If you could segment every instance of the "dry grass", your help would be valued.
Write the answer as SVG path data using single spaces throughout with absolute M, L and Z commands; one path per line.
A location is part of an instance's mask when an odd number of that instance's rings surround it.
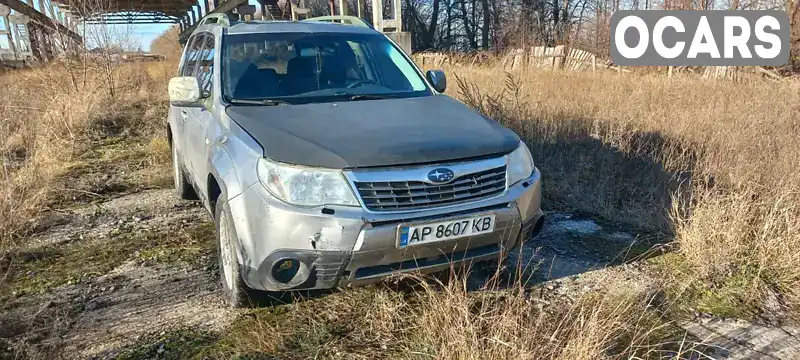
M 716 82 L 692 77 L 666 77 L 521 70 L 506 75 L 506 82 L 498 81 L 500 69 L 454 67 L 448 72 L 461 80 L 449 92 L 513 128 L 524 137 L 545 177 L 545 207 L 596 214 L 628 226 L 676 238 L 681 265 L 675 267 L 685 288 L 697 285 L 712 294 L 733 284 L 740 290 L 732 293 L 738 306 L 760 307 L 765 296 L 776 293 L 783 310 L 800 310 L 800 215 L 800 176 L 796 176 L 800 161 L 800 86 L 796 84 Z
M 684 357 L 692 350 L 680 348 L 684 340 L 654 311 L 658 297 L 652 290 L 610 277 L 597 286 L 606 290 L 580 295 L 573 301 L 562 299 L 551 302 L 530 294 L 520 288 L 500 291 L 469 292 L 459 276 L 444 282 L 416 282 L 422 278 L 406 279 L 405 283 L 418 285 L 414 291 L 404 292 L 382 287 L 353 289 L 315 300 L 311 300 L 280 308 L 261 309 L 244 316 L 211 347 L 200 351 L 205 357 L 224 358 L 267 353 L 282 359 L 318 358 L 323 359 L 521 359 L 628 359 L 634 357 Z
M 56 200 L 87 192 L 76 188 L 74 183 L 65 182 L 64 175 L 79 163 L 79 155 L 90 148 L 100 138 L 127 136 L 129 131 L 144 131 L 160 125 L 165 109 L 158 103 L 166 98 L 166 81 L 172 69 L 164 64 L 128 64 L 117 67 L 114 82 L 118 92 L 116 98 L 109 95 L 107 78 L 92 69 L 90 63 L 85 72 L 83 66 L 70 67 L 55 65 L 45 68 L 11 72 L 0 74 L 0 87 L 12 90 L 0 92 L 0 157 L 3 165 L 0 171 L 0 250 L 7 248 L 17 239 L 27 234 L 33 227 L 32 219 Z
M 519 289 L 497 293 L 468 293 L 462 283 L 455 282 L 439 291 L 428 286 L 417 295 L 416 311 L 396 311 L 395 315 L 398 320 L 410 312 L 414 320 L 409 333 L 412 342 L 432 350 L 441 359 L 511 359 L 524 358 L 547 359 L 583 359 L 628 358 L 668 347 L 664 340 L 668 333 L 668 327 L 649 309 L 656 297 L 644 289 L 632 287 L 620 287 L 621 279 L 607 279 L 608 284 L 597 284 L 602 288 L 607 285 L 608 292 L 583 294 L 572 304 L 552 304 L 530 296 Z

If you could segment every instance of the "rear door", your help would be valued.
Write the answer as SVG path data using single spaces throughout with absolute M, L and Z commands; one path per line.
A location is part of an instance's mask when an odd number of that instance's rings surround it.
M 207 129 L 213 118 L 213 101 L 214 97 L 213 90 L 214 58 L 216 52 L 214 35 L 210 33 L 203 33 L 198 36 L 199 49 L 195 74 L 198 80 L 201 92 L 206 98 L 204 107 L 196 107 L 189 109 L 186 125 L 187 138 L 190 139 L 189 152 L 187 156 L 195 185 L 205 194 L 206 182 L 208 171 L 208 156 L 207 149 L 210 142 L 206 135 Z

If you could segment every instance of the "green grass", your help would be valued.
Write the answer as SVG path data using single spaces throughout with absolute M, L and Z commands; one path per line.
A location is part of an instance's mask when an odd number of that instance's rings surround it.
M 63 192 L 53 200 L 54 205 L 66 206 L 106 199 L 116 194 L 158 188 L 166 188 L 172 186 L 172 175 L 169 148 L 166 138 L 140 136 L 134 137 L 110 136 L 105 138 L 94 140 L 95 144 L 76 158 L 60 181 Z
M 238 356 L 252 356 L 256 353 L 265 354 L 281 359 L 305 359 L 309 358 L 330 359 L 364 356 L 368 358 L 394 358 L 404 345 L 402 341 L 385 342 L 390 339 L 402 339 L 403 326 L 392 328 L 390 323 L 376 327 L 369 312 L 379 313 L 386 307 L 402 307 L 407 306 L 400 293 L 392 293 L 379 287 L 365 287 L 332 294 L 291 304 L 252 310 L 238 317 L 232 326 L 225 331 L 213 351 L 209 351 L 214 357 L 223 358 Z
M 713 282 L 698 278 L 688 262 L 678 253 L 672 252 L 645 260 L 649 270 L 661 277 L 669 297 L 671 317 L 676 318 L 685 318 L 695 311 L 725 318 L 735 318 L 753 321 L 763 298 L 753 296 L 760 291 L 753 291 L 753 286 L 761 286 L 759 275 L 754 269 L 732 272 L 723 278 L 715 278 Z
M 742 298 L 742 294 L 748 294 L 747 290 L 750 283 L 749 279 L 739 273 L 727 279 L 721 284 L 713 286 L 698 286 L 695 290 L 698 294 L 697 298 L 696 309 L 701 312 L 715 315 L 727 318 L 750 318 L 752 309 L 747 300 Z
M 147 336 L 119 352 L 114 358 L 118 360 L 142 360 L 146 359 L 151 360 L 177 360 L 182 359 L 197 358 L 210 346 L 218 339 L 218 335 L 213 333 L 186 328 L 178 328 L 164 333 Z
M 192 264 L 202 265 L 200 262 L 203 257 L 208 257 L 214 255 L 215 249 L 215 227 L 213 223 L 209 222 L 203 222 L 205 223 L 195 224 L 175 234 L 162 233 L 153 235 L 153 237 L 159 237 L 163 240 L 152 238 L 146 242 L 150 245 L 142 250 L 138 251 L 136 258 L 150 265 L 161 264 L 168 264 L 181 262 Z
M 188 329 L 176 329 L 163 334 L 151 335 L 123 349 L 117 359 L 311 359 L 372 358 L 397 358 L 402 347 L 407 346 L 404 340 L 393 343 L 386 340 L 402 335 L 403 327 L 393 329 L 384 324 L 377 328 L 368 314 L 372 311 L 382 311 L 382 307 L 391 305 L 404 306 L 402 295 L 377 287 L 366 287 L 330 294 L 321 298 L 301 300 L 294 303 L 253 309 L 240 313 L 231 325 L 218 333 L 205 332 Z M 365 304 L 375 307 L 371 311 Z
M 212 256 L 214 249 L 214 225 L 206 222 L 192 225 L 176 232 L 121 229 L 118 234 L 100 238 L 77 239 L 65 244 L 48 245 L 20 252 L 11 257 L 8 281 L 0 290 L 0 298 L 46 292 L 66 283 L 79 283 L 107 273 L 127 260 L 135 260 L 151 265 L 176 262 L 197 263 L 205 256 Z

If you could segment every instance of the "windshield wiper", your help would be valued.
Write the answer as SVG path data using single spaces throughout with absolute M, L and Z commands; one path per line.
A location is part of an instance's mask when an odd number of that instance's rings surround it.
M 391 96 L 382 95 L 370 94 L 357 94 L 359 95 L 354 95 L 349 97 L 349 100 L 353 101 L 364 100 L 373 100 L 388 99 L 393 97 Z
M 286 105 L 290 105 L 290 103 L 281 100 L 271 99 L 256 100 L 242 99 L 230 99 L 229 102 L 235 104 L 241 104 L 258 105 L 269 106 Z

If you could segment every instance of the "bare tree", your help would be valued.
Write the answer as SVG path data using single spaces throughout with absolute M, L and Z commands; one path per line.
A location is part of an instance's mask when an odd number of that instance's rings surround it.
M 741 9 L 786 9 L 791 21 L 793 50 L 800 47 L 800 0 L 726 0 L 727 2 L 712 0 L 490 0 L 405 0 L 403 4 L 405 14 L 403 27 L 413 33 L 413 49 L 419 50 L 473 51 L 480 50 L 504 51 L 510 48 L 526 48 L 530 46 L 564 44 L 589 50 L 600 55 L 608 55 L 610 48 L 609 28 L 611 16 L 615 11 L 629 9 L 713 9 L 718 8 Z
M 103 15 L 117 11 L 109 0 L 83 0 L 79 5 L 81 13 L 88 18 L 94 19 L 94 24 L 85 23 L 81 25 L 84 35 L 84 42 L 93 49 L 88 50 L 87 56 L 97 64 L 105 77 L 105 84 L 111 96 L 115 98 L 117 91 L 116 70 L 124 52 L 132 49 L 136 49 L 141 45 L 136 38 L 132 35 L 133 29 L 131 25 L 110 25 L 105 23 Z

